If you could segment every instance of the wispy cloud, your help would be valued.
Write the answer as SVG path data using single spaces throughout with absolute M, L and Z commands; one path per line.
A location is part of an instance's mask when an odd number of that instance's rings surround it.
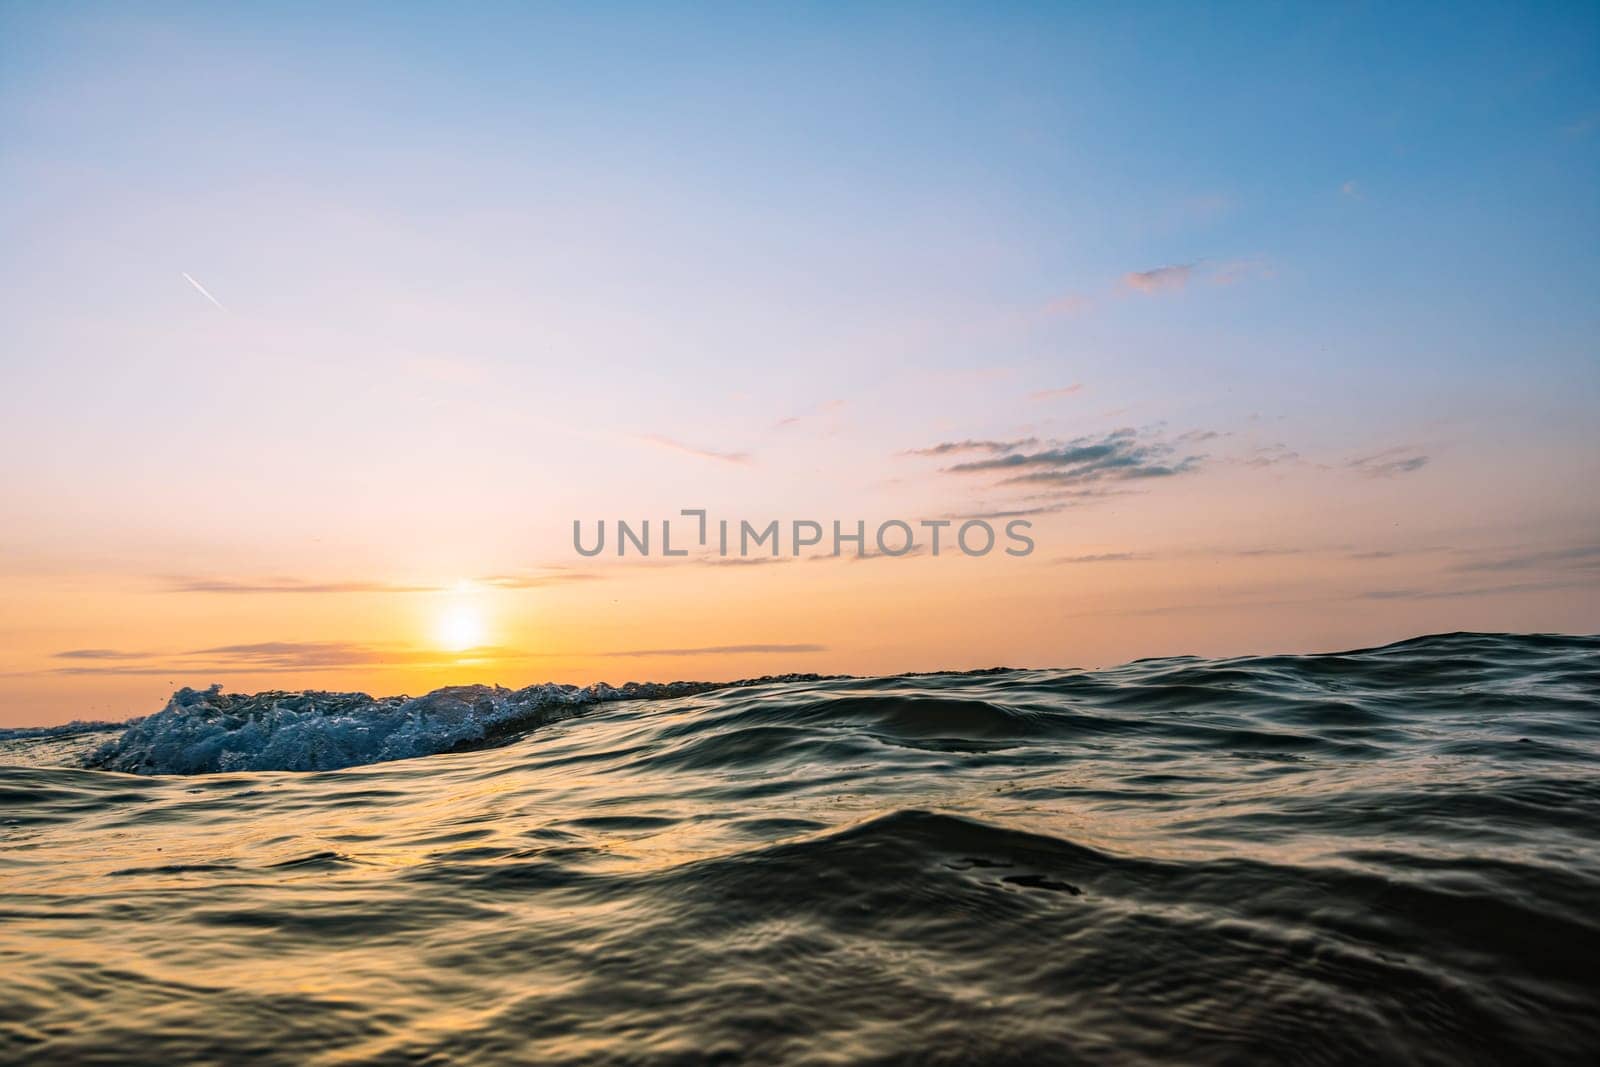
M 470 584 L 499 589 L 532 589 L 599 580 L 603 578 L 602 574 L 586 571 L 559 571 L 554 573 L 538 574 L 508 574 L 484 576 L 470 579 Z
M 1204 457 L 1197 455 L 1179 455 L 1176 446 L 1150 433 L 1124 428 L 1097 438 L 1082 437 L 1039 450 L 1021 450 L 1032 446 L 1021 442 L 982 442 L 1003 447 L 986 449 L 997 454 L 944 467 L 945 472 L 958 475 L 989 474 L 1006 475 L 1002 484 L 1044 483 L 1059 486 L 1082 486 L 1090 483 L 1155 478 L 1178 475 L 1195 469 Z M 936 456 L 944 445 L 919 453 Z
M 1029 394 L 1029 399 L 1039 401 L 1074 395 L 1083 391 L 1084 387 L 1083 383 L 1075 383 L 1067 386 L 1036 391 Z
M 1116 488 L 1103 486 L 1070 488 L 1054 487 L 1041 491 L 1025 493 L 1019 499 L 1025 501 L 1042 501 L 1051 504 L 1055 511 L 1100 501 L 1108 498 L 1131 495 L 1133 490 Z
M 738 465 L 749 465 L 753 459 L 750 453 L 741 451 L 737 452 L 721 451 L 697 447 L 658 435 L 640 435 L 639 439 L 656 447 L 685 454 L 703 459 Z
M 1600 568 L 1600 545 L 1589 544 L 1555 549 L 1534 551 L 1483 559 L 1458 565 L 1455 570 L 1465 572 L 1495 572 L 1529 570 L 1574 569 L 1591 569 Z
M 1400 446 L 1369 455 L 1349 460 L 1345 466 L 1367 477 L 1378 478 L 1389 478 L 1419 470 L 1429 462 L 1429 457 L 1414 446 Z
M 1286 546 L 1261 546 L 1257 547 L 1235 549 L 1222 554 L 1243 558 L 1267 558 L 1319 554 L 1320 550 L 1310 548 Z
M 435 585 L 420 585 L 367 581 L 317 581 L 285 577 L 281 578 L 222 578 L 173 576 L 163 579 L 169 591 L 192 593 L 247 594 L 279 593 L 292 594 L 371 593 L 413 593 L 439 591 L 446 587 Z
M 344 642 L 261 642 L 208 647 L 184 653 L 185 657 L 210 658 L 236 666 L 275 669 L 302 669 L 414 662 L 418 656 L 417 651 Z M 437 659 L 436 653 L 423 653 L 426 658 Z
M 1256 258 L 1238 258 L 1222 260 L 1206 259 L 1160 265 L 1146 269 L 1129 271 L 1116 278 L 1099 298 L 1094 298 L 1076 292 L 1064 294 L 1045 306 L 1045 313 L 1062 316 L 1075 316 L 1087 313 L 1103 302 L 1134 294 L 1146 296 L 1178 292 L 1203 281 L 1215 286 L 1226 286 L 1254 278 L 1269 278 L 1275 273 L 1269 262 Z
M 688 657 L 722 655 L 791 654 L 818 653 L 828 651 L 828 646 L 808 643 L 790 644 L 746 644 L 677 648 L 639 649 L 601 653 L 602 658 L 651 657 Z
M 804 557 L 808 562 L 819 563 L 859 563 L 872 562 L 885 559 L 901 559 L 922 556 L 928 552 L 928 546 L 924 544 L 912 544 L 906 551 L 896 554 L 868 551 L 859 554 L 846 549 L 835 555 L 829 550 L 816 555 Z
M 1564 578 L 1550 580 L 1464 588 L 1427 589 L 1419 588 L 1403 588 L 1367 591 L 1355 595 L 1356 599 L 1384 601 L 1458 599 L 1593 586 L 1593 578 Z
M 202 284 L 186 272 L 180 272 L 183 278 L 188 281 L 191 286 L 216 307 L 221 310 L 227 310 Z
M 975 440 L 971 439 L 942 443 L 922 448 L 904 450 L 900 455 L 913 456 L 941 456 L 962 453 L 1008 453 L 1039 444 L 1039 438 L 1028 437 L 1010 441 L 988 440 Z
M 76 649 L 55 653 L 55 658 L 70 662 L 47 673 L 62 675 L 164 676 L 173 681 L 231 675 L 313 673 L 365 668 L 433 668 L 467 662 L 481 665 L 513 663 L 559 655 L 548 651 L 532 652 L 497 646 L 486 646 L 448 653 L 405 645 L 305 641 L 270 641 L 225 645 L 175 652 L 120 652 L 102 649 Z M 558 654 L 575 658 L 605 658 L 775 654 L 803 654 L 827 651 L 829 646 L 807 643 L 786 644 L 747 644 Z
M 1092 554 L 1058 558 L 1052 562 L 1060 564 L 1088 564 L 1145 561 L 1153 558 L 1152 554 L 1131 552 L 1108 553 Z
M 1165 265 L 1142 271 L 1129 272 L 1123 276 L 1122 283 L 1126 288 L 1143 293 L 1153 293 L 1184 288 L 1195 274 L 1196 262 L 1187 264 Z
M 1252 447 L 1239 462 L 1246 466 L 1262 468 L 1299 463 L 1302 458 L 1299 453 L 1280 442 L 1266 445 Z
M 173 592 L 221 594 L 407 594 L 444 592 L 458 587 L 446 584 L 421 584 L 360 580 L 316 580 L 291 577 L 218 577 L 168 576 L 160 579 L 167 590 Z M 604 576 L 596 572 L 557 570 L 549 573 L 503 574 L 480 576 L 465 580 L 466 584 L 498 589 L 531 589 L 596 580 Z
M 955 513 L 948 513 L 942 517 L 955 521 L 980 520 L 997 520 L 1028 517 L 1060 512 L 1071 506 L 1069 501 L 1064 500 L 1051 503 L 1028 507 L 993 510 L 984 510 Z
M 479 661 L 523 659 L 521 652 L 489 646 L 451 654 L 399 645 L 372 645 L 348 642 L 264 642 L 226 645 L 166 653 L 149 652 L 86 656 L 111 650 L 68 650 L 55 657 L 79 662 L 50 672 L 69 675 L 167 676 L 173 679 L 215 675 L 309 672 L 367 667 L 423 667 L 457 663 L 463 659 Z
M 1178 291 L 1202 279 L 1215 286 L 1232 285 L 1252 278 L 1269 277 L 1273 274 L 1270 265 L 1259 260 L 1245 258 L 1225 260 L 1203 260 L 1186 263 L 1160 266 L 1146 270 L 1129 272 L 1122 277 L 1120 285 L 1125 290 L 1147 295 Z

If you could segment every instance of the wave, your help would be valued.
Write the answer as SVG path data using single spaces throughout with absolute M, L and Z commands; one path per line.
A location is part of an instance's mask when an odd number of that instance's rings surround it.
M 324 771 L 479 747 L 573 715 L 591 705 L 615 701 L 675 698 L 725 688 L 816 678 L 807 674 L 724 683 L 695 682 L 629 683 L 617 688 L 601 682 L 587 687 L 549 683 L 516 690 L 481 685 L 449 686 L 416 698 L 402 696 L 375 698 L 363 693 L 317 691 L 228 694 L 218 684 L 204 690 L 180 688 L 162 711 L 126 725 L 124 732 L 85 756 L 86 767 L 143 774 L 195 774 L 268 770 Z
M 1357 652 L 1249 657 L 1209 661 L 1187 656 L 1144 660 L 1105 670 L 1030 671 L 1006 668 L 865 678 L 793 674 L 735 681 L 566 685 L 550 683 L 516 690 L 480 685 L 446 687 L 416 698 L 319 691 L 226 694 L 220 687 L 178 690 L 161 712 L 122 724 L 75 723 L 68 726 L 0 732 L 0 742 L 36 736 L 72 736 L 117 728 L 122 732 L 83 755 L 86 767 L 143 774 L 196 774 L 251 771 L 325 771 L 501 744 L 597 705 L 626 700 L 666 700 L 721 691 L 783 685 L 781 699 L 725 702 L 664 733 L 667 738 L 695 735 L 662 757 L 685 768 L 704 767 L 831 739 L 836 752 L 873 739 L 942 751 L 993 751 L 1044 738 L 1099 740 L 1158 733 L 1163 740 L 1221 748 L 1242 758 L 1290 761 L 1316 756 L 1375 757 L 1384 751 L 1386 728 L 1438 707 L 1444 690 L 1452 706 L 1491 714 L 1586 701 L 1600 686 L 1595 637 L 1454 633 L 1417 638 Z M 1556 755 L 1572 729 L 1564 719 L 1558 736 L 1544 737 L 1540 718 L 1525 716 L 1527 736 L 1507 740 L 1476 735 L 1449 739 L 1452 746 L 1542 742 L 1544 755 Z

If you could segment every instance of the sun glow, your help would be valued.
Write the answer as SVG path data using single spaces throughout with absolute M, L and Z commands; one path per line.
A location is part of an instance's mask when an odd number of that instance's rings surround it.
M 482 615 L 470 605 L 456 604 L 447 608 L 437 619 L 435 625 L 435 639 L 441 649 L 451 652 L 461 652 L 484 644 L 486 629 Z

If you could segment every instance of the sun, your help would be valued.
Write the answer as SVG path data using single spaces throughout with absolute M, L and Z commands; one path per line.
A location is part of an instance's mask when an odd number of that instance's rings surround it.
M 435 639 L 443 650 L 451 652 L 461 652 L 484 644 L 486 629 L 482 615 L 470 605 L 457 604 L 449 607 L 437 619 L 435 625 Z

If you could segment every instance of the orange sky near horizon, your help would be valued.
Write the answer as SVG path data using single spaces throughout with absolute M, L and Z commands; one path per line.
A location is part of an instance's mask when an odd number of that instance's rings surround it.
M 312 688 L 417 694 L 445 685 L 717 680 L 790 672 L 873 674 L 998 666 L 1095 667 L 1153 655 L 1334 651 L 1454 629 L 1591 631 L 1599 627 L 1592 582 L 1561 552 L 1510 554 L 1484 532 L 1443 545 L 1430 531 L 1382 536 L 1346 511 L 1342 525 L 1286 546 L 1249 535 L 1260 526 L 1242 516 L 1207 530 L 1184 500 L 1158 501 L 1154 495 L 1118 502 L 1118 515 L 1035 516 L 1033 555 L 968 558 L 949 550 L 890 558 L 828 558 L 829 545 L 753 565 L 677 558 L 583 558 L 571 551 L 541 567 L 434 577 L 425 572 L 271 575 L 33 574 L 7 577 L 6 660 L 0 679 L 0 724 L 35 725 L 79 718 L 117 719 L 158 710 L 174 687 L 221 684 L 229 691 Z M 1373 492 L 1371 485 L 1334 476 L 1349 489 Z M 1093 540 L 1074 539 L 1074 526 L 1091 527 Z

